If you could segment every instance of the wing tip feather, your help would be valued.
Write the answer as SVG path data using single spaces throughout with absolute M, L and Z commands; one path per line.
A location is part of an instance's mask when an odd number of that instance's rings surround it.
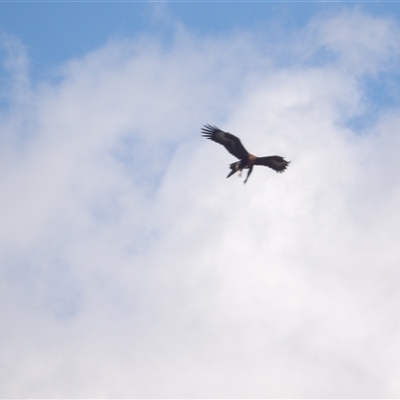
M 201 129 L 202 136 L 212 140 L 212 138 L 213 134 L 217 131 L 219 131 L 219 128 L 213 125 L 207 124 L 205 124 Z

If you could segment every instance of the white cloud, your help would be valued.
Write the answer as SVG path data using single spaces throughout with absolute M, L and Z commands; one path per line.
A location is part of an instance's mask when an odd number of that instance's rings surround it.
M 399 46 L 397 39 L 399 32 L 397 21 L 393 19 L 375 19 L 371 24 L 371 16 L 360 12 L 356 9 L 344 9 L 340 14 L 326 16 L 312 21 L 298 38 L 299 52 L 308 56 L 315 51 L 320 58 L 322 54 L 330 55 L 327 60 L 332 61 L 332 57 L 336 57 L 335 67 L 342 70 L 349 70 L 353 73 L 374 73 L 381 72 L 386 64 L 395 54 L 398 58 Z
M 2 144 L 0 174 L 0 217 L 1 295 L 0 395 L 6 397 L 394 397 L 399 395 L 398 328 L 398 282 L 399 180 L 396 175 L 399 119 L 391 110 L 382 110 L 377 124 L 361 137 L 345 125 L 349 117 L 363 112 L 365 92 L 359 77 L 382 70 L 397 53 L 398 32 L 396 23 L 357 12 L 350 12 L 313 21 L 304 31 L 292 34 L 304 37 L 303 61 L 285 67 L 258 47 L 259 38 L 233 36 L 211 39 L 196 38 L 181 29 L 170 49 L 150 37 L 114 42 L 64 66 L 58 83 L 47 82 L 29 89 L 29 100 L 14 100 L 13 110 L 4 110 L 1 117 Z M 236 177 L 225 179 L 232 158 L 223 148 L 199 137 L 202 123 L 214 123 L 240 136 L 248 149 L 260 155 L 281 154 L 293 162 L 283 175 L 257 168 L 246 186 Z M 318 52 L 323 45 L 334 57 L 318 64 Z M 288 53 L 300 54 L 299 43 L 284 43 Z M 22 76 L 24 66 L 13 64 L 14 76 Z M 14 59 L 23 59 L 23 50 L 13 46 Z

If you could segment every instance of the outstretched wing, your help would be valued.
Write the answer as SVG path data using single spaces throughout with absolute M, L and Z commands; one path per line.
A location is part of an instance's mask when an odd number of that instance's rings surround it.
M 260 157 L 256 159 L 255 164 L 256 165 L 261 165 L 269 167 L 280 173 L 284 172 L 290 162 L 286 161 L 283 157 L 279 156 L 268 156 L 266 157 Z
M 243 159 L 249 154 L 242 144 L 239 138 L 229 133 L 225 132 L 214 126 L 207 124 L 201 129 L 203 136 L 211 140 L 224 146 L 231 154 L 239 159 Z

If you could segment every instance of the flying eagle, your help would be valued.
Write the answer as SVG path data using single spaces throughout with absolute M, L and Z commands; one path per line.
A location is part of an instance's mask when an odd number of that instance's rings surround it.
M 282 173 L 286 169 L 290 162 L 286 161 L 282 156 L 274 156 L 258 157 L 251 154 L 244 148 L 239 138 L 229 133 L 225 132 L 214 126 L 207 124 L 201 130 L 203 135 L 202 136 L 222 145 L 234 156 L 240 160 L 229 165 L 231 170 L 227 177 L 228 178 L 238 171 L 242 171 L 244 169 L 249 169 L 247 176 L 244 183 L 246 183 L 252 171 L 254 165 L 261 165 L 269 167 L 280 173 Z

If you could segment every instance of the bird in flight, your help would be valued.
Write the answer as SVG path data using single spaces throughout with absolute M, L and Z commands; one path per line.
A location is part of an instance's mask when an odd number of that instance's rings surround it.
M 258 157 L 248 152 L 242 144 L 239 138 L 227 132 L 225 132 L 214 126 L 207 124 L 201 129 L 202 133 L 202 136 L 222 145 L 227 149 L 227 151 L 240 160 L 229 165 L 231 170 L 227 177 L 228 178 L 238 171 L 242 171 L 244 169 L 249 169 L 248 173 L 244 183 L 246 183 L 253 169 L 254 165 L 263 165 L 271 168 L 277 172 L 282 173 L 286 169 L 290 162 L 285 160 L 283 157 L 274 155 L 275 156 Z

